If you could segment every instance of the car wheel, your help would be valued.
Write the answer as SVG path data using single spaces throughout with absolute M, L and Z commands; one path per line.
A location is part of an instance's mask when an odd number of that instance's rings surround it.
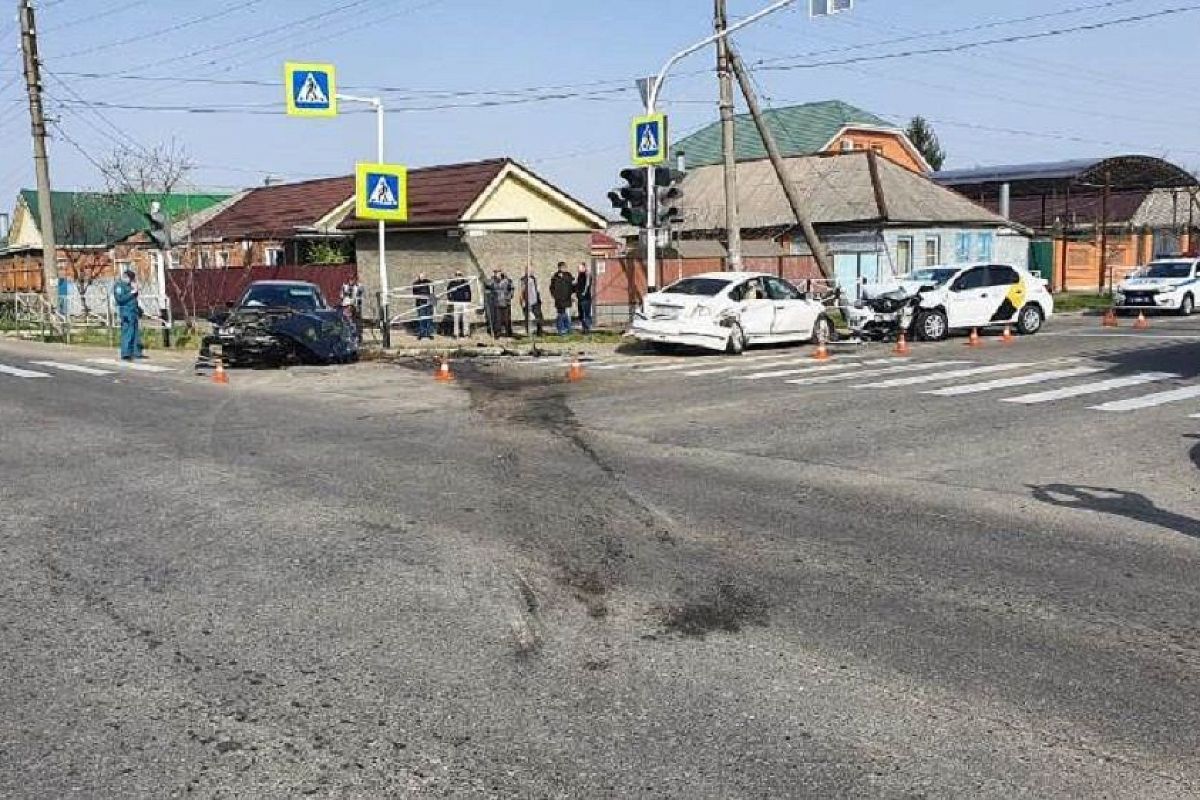
M 1192 295 L 1189 294 L 1184 296 L 1180 306 L 1179 312 L 1180 316 L 1191 316 L 1195 310 L 1195 301 Z
M 922 311 L 916 321 L 916 330 L 922 340 L 929 341 L 942 341 L 948 336 L 948 322 L 945 312 L 938 310 Z
M 741 355 L 744 351 L 746 347 L 746 340 L 744 332 L 740 324 L 736 322 L 732 324 L 726 350 L 730 355 Z
M 836 333 L 835 329 L 830 319 L 826 315 L 822 315 L 817 318 L 814 324 L 812 335 L 812 343 L 829 343 L 834 340 Z
M 1037 333 L 1041 328 L 1044 322 L 1044 315 L 1040 307 L 1034 304 L 1029 304 L 1023 307 L 1018 317 L 1017 324 L 1017 332 L 1023 335 L 1031 335 Z

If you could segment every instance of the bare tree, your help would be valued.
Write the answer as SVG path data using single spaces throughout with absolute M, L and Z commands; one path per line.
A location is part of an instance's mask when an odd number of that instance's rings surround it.
M 108 194 L 92 193 L 75 193 L 61 223 L 57 223 L 62 237 L 61 251 L 65 259 L 68 276 L 77 289 L 85 318 L 91 314 L 88 295 L 89 289 L 106 274 L 111 262 L 106 251 L 129 233 L 120 227 L 122 198 Z

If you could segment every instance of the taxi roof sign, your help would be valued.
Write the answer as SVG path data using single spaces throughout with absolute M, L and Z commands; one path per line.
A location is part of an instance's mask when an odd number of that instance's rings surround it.
M 287 62 L 285 66 L 285 86 L 288 115 L 307 117 L 337 117 L 336 72 L 334 64 Z
M 359 219 L 401 222 L 408 220 L 408 171 L 405 165 L 370 163 L 358 163 L 356 167 L 356 215 Z
M 652 166 L 664 163 L 667 159 L 668 142 L 667 117 L 663 114 L 655 114 L 634 118 L 631 129 L 633 164 L 640 166 Z

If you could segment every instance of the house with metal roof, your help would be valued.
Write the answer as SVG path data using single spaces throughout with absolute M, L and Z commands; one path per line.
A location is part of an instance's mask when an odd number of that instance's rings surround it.
M 825 153 L 872 151 L 914 172 L 930 172 L 930 166 L 902 129 L 882 118 L 842 101 L 830 100 L 767 110 L 762 114 L 784 157 L 810 156 Z M 675 157 L 682 153 L 689 168 L 723 164 L 721 122 L 715 122 L 679 140 L 672 149 Z M 750 115 L 737 115 L 734 120 L 736 161 L 766 160 L 766 148 Z
M 1048 276 L 1053 274 L 1053 286 L 1061 291 L 1109 289 L 1138 267 L 1159 256 L 1195 252 L 1200 244 L 1200 182 L 1183 168 L 1162 159 L 1138 154 L 1109 157 L 943 171 L 932 176 L 935 181 L 1034 231 L 1030 262 Z
M 784 159 L 786 179 L 800 188 L 803 211 L 831 256 L 839 284 L 845 287 L 934 264 L 994 260 L 1026 267 L 1028 254 L 1028 230 L 871 150 Z M 780 274 L 798 281 L 819 277 L 812 254 L 799 233 L 794 215 L 769 160 L 738 163 L 737 174 L 739 214 L 744 237 L 744 267 Z M 725 207 L 723 166 L 716 165 L 690 169 L 681 186 L 683 220 L 662 272 L 669 280 L 676 272 L 722 268 L 725 258 Z

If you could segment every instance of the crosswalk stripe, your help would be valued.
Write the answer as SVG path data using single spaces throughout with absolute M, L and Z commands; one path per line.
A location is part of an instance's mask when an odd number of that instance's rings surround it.
M 34 361 L 33 364 L 68 372 L 72 372 L 96 376 L 101 376 L 113 374 L 111 370 L 100 369 L 73 364 L 51 361 Z
M 843 361 L 832 364 L 820 364 L 809 357 L 802 361 L 792 362 L 798 364 L 807 364 L 808 366 L 782 370 L 777 370 L 755 373 L 748 375 L 736 376 L 735 380 L 744 380 L 753 381 L 816 373 L 831 372 L 849 369 L 856 369 L 868 365 L 882 364 L 902 359 L 877 359 L 865 361 Z
M 708 368 L 690 371 L 683 373 L 689 377 L 723 374 L 739 370 L 745 364 L 770 360 L 779 360 L 781 366 L 790 363 L 800 363 L 804 361 L 811 360 L 810 356 L 799 356 L 794 352 L 784 354 L 778 354 L 770 356 L 745 358 L 732 358 L 722 360 L 728 365 L 719 367 Z
M 821 376 L 812 378 L 804 378 L 784 381 L 789 384 L 801 386 L 818 385 L 852 379 L 856 379 L 940 368 L 951 366 L 968 365 L 974 363 L 970 361 L 942 361 L 899 365 L 892 367 L 854 372 L 845 374 Z
M 878 382 L 858 385 L 853 388 L 889 388 L 904 387 L 953 379 L 1009 371 L 1036 366 L 1034 363 L 1012 363 L 953 370 L 917 376 L 887 380 Z
M 88 363 L 107 366 L 114 366 L 129 370 L 156 373 L 171 372 L 176 371 L 172 368 L 155 365 L 145 364 L 134 362 L 127 362 L 116 359 L 88 359 Z
M 667 365 L 647 367 L 639 370 L 645 372 L 658 372 L 679 371 L 706 361 L 725 364 L 726 366 L 713 368 L 711 374 L 717 374 L 715 370 L 724 371 L 732 371 L 740 368 L 744 365 L 757 364 L 763 362 L 778 361 L 782 363 L 794 362 L 799 363 L 809 357 L 794 351 L 784 353 L 776 353 L 754 356 L 731 356 L 719 357 L 715 359 L 710 356 L 703 359 L 689 359 L 681 363 L 677 362 Z M 698 374 L 710 374 L 710 370 L 699 370 Z
M 1061 389 L 1002 399 L 1006 402 L 1026 405 L 1049 402 L 1140 385 L 1157 381 L 1180 377 L 1176 374 L 1170 373 L 1149 372 L 1067 387 Z
M 1173 402 L 1200 397 L 1200 386 L 1191 386 L 1168 391 L 1160 392 L 1120 401 L 1114 401 L 1091 407 L 1094 410 L 1113 412 L 1125 412 L 1153 407 Z
M 48 378 L 52 376 L 47 373 L 13 367 L 4 365 L 0 365 L 0 374 L 6 374 L 14 377 L 27 379 L 38 378 Z
M 1102 367 L 1077 367 L 1076 368 L 1046 371 L 1010 378 L 997 379 L 980 383 L 969 384 L 927 391 L 923 394 L 941 396 L 958 396 L 985 392 L 1008 388 L 1032 385 L 1055 380 L 1081 376 L 1106 371 Z

